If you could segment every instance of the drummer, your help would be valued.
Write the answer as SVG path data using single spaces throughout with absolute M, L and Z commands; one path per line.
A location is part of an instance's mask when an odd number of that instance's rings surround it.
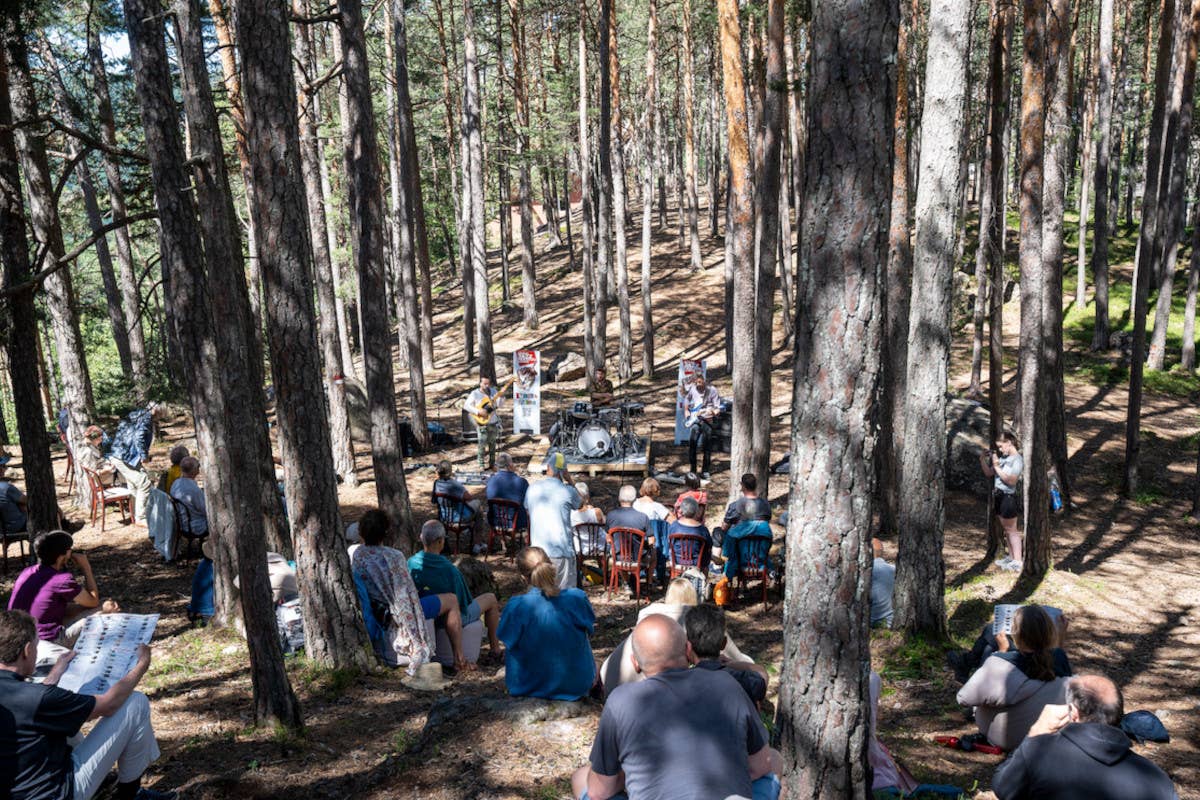
M 605 406 L 609 406 L 613 403 L 615 395 L 615 391 L 613 383 L 606 378 L 606 371 L 604 367 L 600 366 L 595 369 L 594 378 L 591 391 L 591 402 L 597 410 L 601 407 Z

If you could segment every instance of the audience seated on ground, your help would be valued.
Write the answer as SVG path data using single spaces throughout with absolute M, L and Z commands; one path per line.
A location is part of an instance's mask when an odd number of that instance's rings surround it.
M 762 498 L 743 498 L 740 502 L 738 522 L 725 532 L 722 544 L 722 554 L 725 560 L 724 575 L 731 580 L 737 576 L 741 561 L 738 545 L 740 540 L 750 536 L 764 536 L 769 539 L 774 536 L 769 522 L 771 514 L 770 508 Z
M 589 765 L 576 770 L 572 780 L 573 797 L 597 800 L 630 796 L 639 800 L 673 800 L 677 798 L 727 798 L 733 796 L 766 800 L 778 797 L 780 758 L 769 748 L 767 733 L 755 707 L 731 676 L 721 671 L 688 668 L 686 634 L 677 622 L 662 615 L 651 615 L 639 623 L 632 634 L 631 659 L 647 680 L 618 687 L 605 704 L 591 752 Z
M 157 488 L 169 494 L 174 483 L 182 474 L 182 461 L 191 455 L 189 451 L 184 445 L 175 445 L 169 451 L 168 455 L 171 466 L 160 477 Z
M 756 706 L 766 699 L 768 678 L 766 670 L 752 662 L 728 660 L 721 655 L 727 643 L 724 609 L 710 604 L 701 604 L 689 610 L 684 620 L 688 646 L 688 660 L 697 669 L 728 672 L 737 682 Z
M 169 493 L 172 498 L 184 504 L 188 511 L 187 519 L 190 525 L 190 533 L 197 535 L 206 534 L 208 529 L 207 510 L 204 492 L 195 481 L 200 471 L 199 460 L 191 456 L 186 456 L 180 463 L 181 475 L 172 482 Z
M 559 590 L 555 568 L 541 548 L 527 547 L 517 555 L 517 567 L 528 588 L 526 592 L 509 600 L 500 619 L 499 636 L 506 646 L 505 675 L 507 689 L 512 696 L 528 696 L 556 700 L 576 700 L 584 697 L 595 683 L 596 669 L 589 639 L 594 630 L 595 615 L 585 593 L 577 588 Z
M 632 507 L 646 515 L 651 521 L 665 521 L 673 517 L 673 512 L 657 500 L 662 491 L 659 483 L 656 479 L 649 477 L 644 479 L 638 491 L 638 498 L 633 502 Z
M 700 518 L 699 505 L 695 497 L 683 497 L 676 507 L 678 518 L 669 525 L 667 531 L 667 541 L 665 551 L 670 545 L 670 537 L 674 534 L 680 534 L 697 535 L 703 538 L 707 543 L 700 565 L 701 571 L 707 573 L 712 556 L 712 538 L 711 533 Z
M 1064 704 L 1046 706 L 1022 743 L 997 769 L 991 787 L 999 800 L 1032 800 L 1036 798 L 1052 798 L 1058 800 L 1175 800 L 1177 796 L 1172 781 L 1163 770 L 1144 757 L 1132 751 L 1129 737 L 1119 726 L 1124 713 L 1122 692 L 1110 679 L 1097 675 L 1081 675 L 1066 680 Z
M 151 724 L 149 700 L 134 690 L 150 665 L 151 649 L 141 645 L 135 667 L 100 696 L 82 695 L 57 687 L 73 654 L 63 654 L 40 685 L 26 680 L 34 671 L 38 641 L 35 620 L 23 610 L 0 611 L 0 705 L 5 711 L 5 735 L 0 737 L 0 785 L 11 798 L 69 798 L 91 800 L 114 765 L 118 769 L 114 800 L 170 800 L 175 794 L 140 788 L 142 773 L 160 754 Z M 68 744 L 86 721 L 103 718 L 85 737 Z
M 420 666 L 430 661 L 435 644 L 427 638 L 424 611 L 415 585 L 409 572 L 406 557 L 398 549 L 382 545 L 388 536 L 390 521 L 380 509 L 371 509 L 359 521 L 358 533 L 363 543 L 356 548 L 351 559 L 355 580 L 364 583 L 373 615 L 385 631 L 383 643 L 378 649 L 379 656 L 391 666 L 407 665 L 409 676 L 415 676 Z
M 674 503 L 673 512 L 677 518 L 680 516 L 680 504 L 682 500 L 688 497 L 694 498 L 702 510 L 708 505 L 708 497 L 707 492 L 701 489 L 701 479 L 695 472 L 687 472 L 684 477 L 685 491 L 678 495 Z
M 640 610 L 638 617 L 639 622 L 649 616 L 657 614 L 669 617 L 683 625 L 688 612 L 700 602 L 695 587 L 688 579 L 680 577 L 672 580 L 668 583 L 663 601 L 652 603 Z M 630 642 L 628 635 L 604 661 L 601 667 L 601 677 L 605 694 L 609 694 L 619 685 L 642 680 L 643 676 L 636 671 L 628 657 Z M 720 658 L 728 661 L 751 662 L 750 658 L 740 651 L 728 636 Z
M 1063 703 L 1066 679 L 1056 668 L 1053 652 L 1056 635 L 1051 617 L 1039 606 L 1031 605 L 1018 609 L 1014 617 L 1011 641 L 1003 634 L 997 635 L 1001 650 L 988 658 L 957 694 L 958 704 L 975 707 L 974 715 L 979 732 L 985 735 L 989 742 L 1008 751 L 1015 749 L 1022 741 L 1046 705 Z
M 507 453 L 499 453 L 496 458 L 497 471 L 488 479 L 486 487 L 486 496 L 488 500 L 501 499 L 516 503 L 520 507 L 517 513 L 516 525 L 518 530 L 528 530 L 528 515 L 524 508 L 524 500 L 529 487 L 529 481 L 515 472 L 512 456 Z M 491 511 L 489 506 L 489 519 L 494 522 L 494 518 L 490 517 Z
M 496 633 L 500 614 L 498 601 L 495 594 L 489 592 L 473 598 L 465 580 L 456 566 L 442 554 L 445 544 L 446 529 L 438 520 L 430 520 L 423 525 L 420 536 L 423 550 L 408 559 L 409 571 L 421 597 L 450 594 L 455 596 L 462 615 L 462 625 L 467 626 L 482 619 L 486 628 L 492 655 L 497 658 L 500 653 L 500 644 Z
M 114 613 L 120 610 L 115 601 L 107 600 L 102 604 L 90 563 L 84 553 L 74 551 L 73 536 L 63 531 L 55 531 L 40 535 L 32 546 L 39 562 L 22 571 L 16 580 L 7 609 L 27 612 L 37 620 L 38 639 L 71 648 L 81 632 L 86 617 L 97 612 Z M 70 569 L 73 565 L 81 572 L 82 586 Z
M 974 672 L 992 655 L 1000 650 L 1000 643 L 992 631 L 993 625 L 989 620 L 984 626 L 970 651 L 960 651 L 952 652 L 947 655 L 947 661 L 954 670 L 957 678 L 961 683 L 966 683 Z M 1049 614 L 1055 626 L 1055 646 L 1052 652 L 1056 674 L 1062 677 L 1072 675 L 1072 670 L 1068 657 L 1063 648 L 1068 628 L 1067 616 L 1059 609 L 1042 605 L 1043 610 Z
M 890 628 L 892 624 L 893 614 L 893 598 L 895 578 L 895 567 L 884 560 L 882 542 L 877 538 L 872 538 L 874 557 L 870 590 L 870 624 L 874 626 L 879 625 Z
M 742 497 L 734 500 L 728 504 L 721 525 L 716 527 L 712 531 L 714 546 L 724 554 L 729 548 L 724 545 L 724 538 L 727 532 L 744 519 L 763 520 L 770 520 L 772 515 L 770 506 L 767 500 L 757 496 L 757 477 L 752 473 L 746 473 L 741 476 L 740 483 Z M 748 507 L 753 510 L 747 515 L 742 512 Z M 743 502 L 747 500 L 753 501 L 752 505 L 748 506 Z
M 573 526 L 587 523 L 605 525 L 605 515 L 599 508 L 591 504 L 590 490 L 587 484 L 583 482 L 575 482 L 574 487 L 580 496 L 581 502 L 580 508 L 571 512 L 571 522 Z

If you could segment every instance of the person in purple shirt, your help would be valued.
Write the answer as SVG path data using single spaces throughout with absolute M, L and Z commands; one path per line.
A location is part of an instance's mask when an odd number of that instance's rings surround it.
M 486 495 L 488 500 L 500 499 L 515 502 L 520 506 L 516 522 L 518 530 L 528 530 L 528 517 L 524 507 L 524 502 L 529 483 L 525 478 L 515 474 L 512 456 L 506 453 L 500 453 L 496 459 L 497 471 L 489 478 L 486 488 Z M 491 512 L 489 507 L 489 522 L 492 522 Z
M 115 601 L 109 600 L 102 604 L 90 563 L 85 554 L 73 552 L 73 538 L 64 531 L 54 531 L 38 537 L 33 546 L 40 562 L 27 568 L 18 576 L 7 609 L 26 611 L 36 619 L 39 639 L 70 647 L 81 631 L 84 618 L 99 609 L 102 613 L 114 613 L 120 610 Z M 72 563 L 79 569 L 83 579 L 83 586 L 67 567 Z

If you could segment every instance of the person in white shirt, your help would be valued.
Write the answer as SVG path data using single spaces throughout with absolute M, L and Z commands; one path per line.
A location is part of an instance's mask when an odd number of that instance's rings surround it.
M 491 402 L 491 411 L 486 424 L 480 425 L 477 419 L 473 419 L 477 438 L 477 455 L 478 467 L 481 472 L 485 469 L 485 449 L 487 453 L 487 469 L 495 469 L 496 446 L 501 426 L 501 422 L 498 412 L 503 399 L 492 385 L 490 377 L 480 375 L 479 387 L 470 392 L 464 404 L 464 409 L 474 417 L 482 415 L 485 411 L 484 406 L 486 402 Z
M 195 535 L 207 533 L 207 511 L 204 493 L 195 480 L 200 470 L 200 464 L 197 458 L 189 456 L 181 461 L 180 465 L 181 475 L 172 482 L 170 496 L 185 505 L 189 513 L 190 532 Z
M 688 391 L 685 400 L 688 416 L 694 413 L 699 416 L 690 429 L 689 455 L 691 471 L 697 472 L 697 449 L 703 450 L 703 468 L 700 472 L 703 479 L 710 478 L 712 447 L 713 449 L 713 422 L 720 411 L 720 396 L 715 387 L 708 386 L 703 375 L 697 374 L 691 387 Z

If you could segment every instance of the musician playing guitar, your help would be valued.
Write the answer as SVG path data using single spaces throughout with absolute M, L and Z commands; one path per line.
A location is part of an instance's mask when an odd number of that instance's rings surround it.
M 484 453 L 486 448 L 488 460 L 486 469 L 491 470 L 495 469 L 496 445 L 501 428 L 501 422 L 498 411 L 503 399 L 503 393 L 514 380 L 509 380 L 498 390 L 492 387 L 492 380 L 486 376 L 480 376 L 478 388 L 471 391 L 467 397 L 463 407 L 466 412 L 471 415 L 477 436 L 477 459 L 479 471 L 485 471 Z
M 687 411 L 684 424 L 690 428 L 689 454 L 691 471 L 697 472 L 697 449 L 703 449 L 703 468 L 701 472 L 702 477 L 706 479 L 710 478 L 711 458 L 713 443 L 713 423 L 721 409 L 720 397 L 715 387 L 708 386 L 702 374 L 696 374 L 685 399 Z

